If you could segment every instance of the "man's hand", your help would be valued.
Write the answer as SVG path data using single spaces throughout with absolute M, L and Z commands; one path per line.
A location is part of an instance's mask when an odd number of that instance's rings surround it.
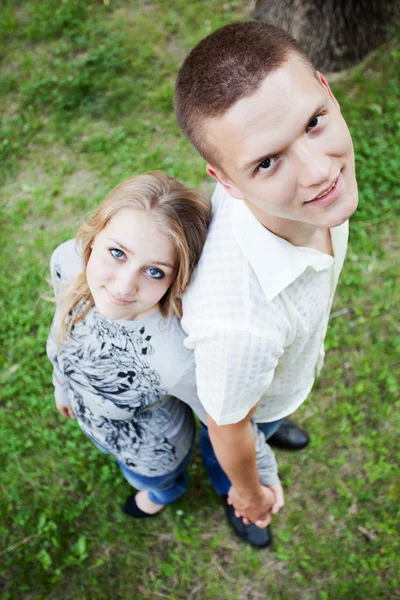
M 229 491 L 228 498 L 228 503 L 234 506 L 235 510 L 235 516 L 243 518 L 243 522 L 247 525 L 253 521 L 257 527 L 264 528 L 271 522 L 271 514 L 276 514 L 284 505 L 284 499 L 283 488 L 279 483 L 271 486 L 261 486 L 261 490 L 262 494 L 257 498 L 250 499 L 241 497 L 232 486 Z
M 64 405 L 56 402 L 56 407 L 62 416 L 73 419 L 75 418 L 75 415 L 71 407 L 71 406 Z
M 236 510 L 238 515 L 242 516 L 244 524 L 254 523 L 260 527 L 264 527 L 270 522 L 272 511 L 277 512 L 283 504 L 283 492 L 281 486 L 274 486 L 277 490 L 263 487 L 260 483 L 256 465 L 256 455 L 255 440 L 251 421 L 251 417 L 254 412 L 255 406 L 242 421 L 228 425 L 219 425 L 208 415 L 208 432 L 217 458 L 222 468 L 230 480 L 232 485 L 229 495 L 231 503 Z

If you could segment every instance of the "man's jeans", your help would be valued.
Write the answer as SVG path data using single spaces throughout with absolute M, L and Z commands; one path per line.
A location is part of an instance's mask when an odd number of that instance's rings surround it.
M 221 495 L 227 495 L 232 484 L 218 462 L 210 440 L 207 427 L 203 425 L 200 431 L 199 443 L 201 456 L 210 480 L 217 493 Z M 281 419 L 276 421 L 268 423 L 257 423 L 258 429 L 264 433 L 266 440 L 268 440 L 275 432 L 279 427 L 283 420 Z
M 148 490 L 150 499 L 153 503 L 166 505 L 173 503 L 186 493 L 189 486 L 189 476 L 187 470 L 188 465 L 191 458 L 192 448 L 188 454 L 178 466 L 175 470 L 165 475 L 153 477 L 148 477 L 135 473 L 129 469 L 115 457 L 123 475 L 130 485 L 138 490 Z M 101 451 L 107 455 L 112 453 L 91 437 L 85 434 L 97 447 Z

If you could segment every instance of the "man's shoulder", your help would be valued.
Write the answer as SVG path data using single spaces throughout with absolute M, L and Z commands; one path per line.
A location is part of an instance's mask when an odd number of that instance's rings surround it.
M 238 226 L 242 236 L 252 236 L 252 231 L 247 222 L 240 220 L 242 206 L 240 201 L 230 197 L 221 185 L 217 185 L 213 198 L 213 217 L 202 255 L 188 290 L 183 299 L 184 329 L 189 321 L 223 323 L 225 328 L 229 323 L 235 328 L 240 324 L 246 323 L 246 329 L 249 322 L 255 319 L 249 315 L 254 310 L 263 315 L 270 314 L 269 303 L 264 293 L 257 275 L 238 237 Z M 258 246 L 259 255 L 264 255 L 264 265 L 268 260 L 268 253 L 263 253 L 263 240 L 261 235 Z M 272 304 L 270 309 L 274 312 Z
M 234 204 L 235 200 L 229 196 L 222 186 L 219 183 L 216 187 L 212 197 L 212 218 L 205 246 L 211 246 L 218 243 L 221 239 L 225 240 L 228 238 L 235 239 L 233 228 L 234 210 Z
M 231 204 L 234 200 L 224 195 L 217 187 L 213 197 L 213 211 L 212 220 L 202 254 L 192 279 L 188 290 L 185 294 L 183 301 L 185 311 L 194 311 L 208 314 L 213 304 L 212 313 L 220 312 L 218 307 L 225 306 L 237 286 L 243 289 L 244 281 L 238 276 L 245 268 L 246 262 L 234 234 L 232 223 L 233 216 Z

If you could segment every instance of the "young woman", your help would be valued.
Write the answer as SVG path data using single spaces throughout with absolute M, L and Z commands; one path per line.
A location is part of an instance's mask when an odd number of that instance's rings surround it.
M 204 192 L 188 189 L 159 170 L 128 179 L 117 186 L 79 230 L 76 238 L 56 248 L 51 260 L 51 276 L 55 285 L 57 308 L 47 346 L 48 355 L 54 367 L 53 378 L 57 408 L 64 417 L 76 418 L 83 432 L 104 452 L 114 455 L 127 481 L 139 492 L 130 496 L 124 507 L 125 512 L 136 517 L 146 517 L 155 514 L 184 494 L 188 486 L 187 469 L 194 437 L 195 425 L 191 409 L 171 395 L 180 387 L 183 395 L 195 396 L 193 354 L 183 346 L 184 334 L 180 326 L 181 300 L 200 255 L 206 236 L 211 214 L 210 200 Z
M 190 457 L 195 428 L 191 406 L 204 425 L 208 419 L 197 397 L 194 355 L 183 343 L 185 336 L 180 324 L 182 295 L 187 287 L 205 241 L 211 210 L 209 197 L 201 191 L 190 190 L 158 170 L 128 179 L 117 186 L 79 230 L 76 239 L 64 243 L 55 250 L 51 260 L 51 274 L 56 293 L 57 308 L 46 350 L 54 368 L 53 377 L 56 405 L 63 416 L 77 419 L 82 430 L 101 451 L 114 455 L 125 478 L 139 492 L 130 496 L 124 506 L 124 512 L 135 517 L 151 516 L 183 495 L 188 487 L 187 467 Z M 268 486 L 279 482 L 274 454 L 265 443 L 265 437 L 253 425 L 261 484 Z M 230 483 L 225 474 L 218 471 L 217 493 L 228 494 Z M 216 465 L 208 459 L 204 464 L 214 482 Z

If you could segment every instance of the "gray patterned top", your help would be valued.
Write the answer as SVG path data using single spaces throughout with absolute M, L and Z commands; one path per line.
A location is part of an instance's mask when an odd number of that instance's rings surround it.
M 57 308 L 47 344 L 47 354 L 53 365 L 53 381 L 56 399 L 59 403 L 72 406 L 78 422 L 83 431 L 106 448 L 132 471 L 145 476 L 159 476 L 173 471 L 187 454 L 191 446 L 195 428 L 191 407 L 202 421 L 206 423 L 206 414 L 198 399 L 196 388 L 194 354 L 182 344 L 185 336 L 178 319 L 165 320 L 157 310 L 143 319 L 113 321 L 102 316 L 94 307 L 82 321 L 76 324 L 62 349 L 57 347 L 56 337 L 59 321 L 59 308 Z M 51 260 L 51 279 L 57 283 L 70 281 L 82 271 L 82 261 L 73 239 L 56 248 Z M 276 461 L 263 436 L 254 427 L 257 452 L 257 464 L 262 484 L 278 483 Z

